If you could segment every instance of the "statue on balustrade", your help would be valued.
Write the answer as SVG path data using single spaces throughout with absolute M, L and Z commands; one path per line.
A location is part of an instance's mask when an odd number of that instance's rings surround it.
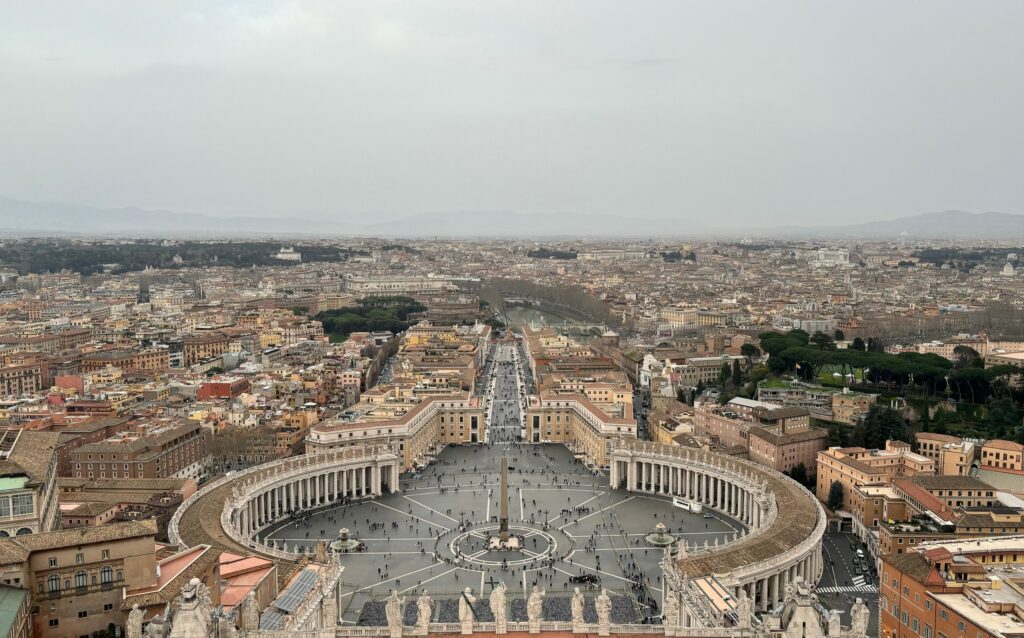
M 402 607 L 404 603 L 404 598 L 399 599 L 397 591 L 392 590 L 391 594 L 385 602 L 385 612 L 390 633 L 393 638 L 397 638 L 401 636 L 402 630 Z
M 426 635 L 428 631 L 432 613 L 433 604 L 430 596 L 424 595 L 417 600 L 417 634 Z
M 584 597 L 580 591 L 579 587 L 576 587 L 572 596 L 571 603 L 571 620 L 573 627 L 573 632 L 577 631 L 584 622 L 583 617 L 584 601 Z
M 499 634 L 504 634 L 507 630 L 506 590 L 505 583 L 500 583 L 492 589 L 489 599 L 489 605 L 495 620 L 495 632 Z
M 862 598 L 857 598 L 851 609 L 851 633 L 856 636 L 866 636 L 869 622 L 869 611 Z

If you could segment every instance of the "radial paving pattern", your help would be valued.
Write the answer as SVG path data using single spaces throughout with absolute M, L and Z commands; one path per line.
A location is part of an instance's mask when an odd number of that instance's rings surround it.
M 526 598 L 524 593 L 535 583 L 547 588 L 551 600 L 572 592 L 570 577 L 588 574 L 599 576 L 601 585 L 630 598 L 637 618 L 659 613 L 635 601 L 660 600 L 660 549 L 648 546 L 643 539 L 660 522 L 690 544 L 728 540 L 741 529 L 738 523 L 714 513 L 712 519 L 676 509 L 667 498 L 609 490 L 606 477 L 593 475 L 561 445 L 491 445 L 447 448 L 421 475 L 403 477 L 401 493 L 315 513 L 302 521 L 284 523 L 270 529 L 267 538 L 291 545 L 313 546 L 318 539 L 333 539 L 343 526 L 365 542 L 367 551 L 343 556 L 345 591 L 343 617 L 346 624 L 359 621 L 364 604 L 378 602 L 393 589 L 412 598 L 426 591 L 437 601 L 453 600 L 465 586 L 486 596 L 495 583 L 506 582 L 512 602 Z M 482 541 L 497 524 L 500 460 L 504 452 L 510 458 L 510 528 L 526 540 L 522 553 L 484 552 Z M 375 615 L 376 604 L 369 605 L 362 622 Z M 461 521 L 469 524 L 463 532 L 458 530 Z

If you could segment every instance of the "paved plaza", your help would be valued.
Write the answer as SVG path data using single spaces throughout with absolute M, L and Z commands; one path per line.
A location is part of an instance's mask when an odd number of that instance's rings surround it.
M 646 545 L 644 538 L 661 521 L 672 533 L 692 544 L 723 542 L 742 529 L 739 523 L 715 513 L 709 518 L 673 507 L 671 499 L 609 489 L 607 476 L 593 474 L 562 445 L 496 444 L 447 447 L 435 462 L 416 475 L 403 475 L 400 493 L 342 506 L 330 507 L 307 515 L 304 520 L 287 522 L 270 528 L 265 537 L 271 541 L 310 548 L 320 539 L 333 540 L 342 526 L 365 543 L 365 551 L 345 555 L 343 623 L 359 623 L 365 605 L 373 611 L 391 590 L 397 590 L 411 605 L 417 595 L 428 592 L 438 604 L 435 614 L 448 608 L 438 601 L 456 600 L 463 588 L 471 587 L 484 605 L 492 586 L 503 581 L 508 587 L 513 613 L 534 583 L 546 589 L 553 614 L 557 615 L 558 600 L 574 591 L 569 577 L 592 574 L 601 579 L 598 584 L 623 597 L 616 603 L 621 615 L 633 611 L 635 622 L 661 613 L 649 603 L 661 600 L 660 549 Z M 514 554 L 485 552 L 478 541 L 497 525 L 500 463 L 505 454 L 510 465 L 509 496 L 510 529 L 524 537 L 524 551 Z M 363 623 L 372 625 L 380 614 L 368 613 Z M 468 524 L 467 535 L 459 532 L 460 522 Z

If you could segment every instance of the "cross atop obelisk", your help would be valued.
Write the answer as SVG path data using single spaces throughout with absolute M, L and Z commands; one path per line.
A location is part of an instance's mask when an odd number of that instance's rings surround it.
M 507 457 L 503 454 L 502 459 L 500 485 L 500 500 L 499 507 L 500 511 L 499 520 L 499 538 L 501 542 L 505 542 L 509 539 L 508 522 L 508 472 Z

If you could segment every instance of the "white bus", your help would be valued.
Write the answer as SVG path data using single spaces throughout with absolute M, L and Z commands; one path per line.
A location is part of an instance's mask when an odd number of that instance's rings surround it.
M 673 506 L 695 513 L 701 513 L 703 508 L 699 502 L 691 501 L 676 497 L 673 497 Z

